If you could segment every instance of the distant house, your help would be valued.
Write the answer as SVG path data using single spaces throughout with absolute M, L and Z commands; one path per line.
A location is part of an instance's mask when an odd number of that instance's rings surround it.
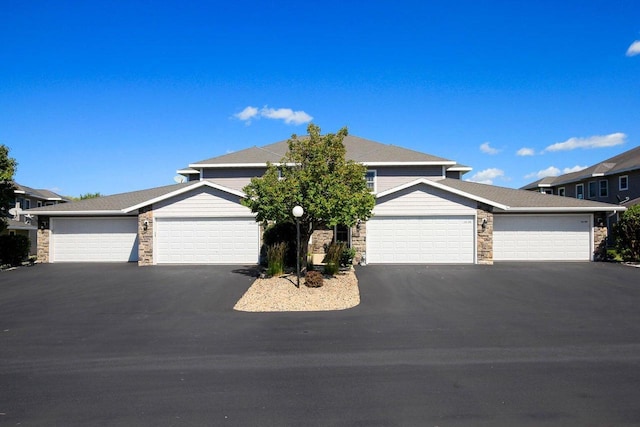
M 366 258 L 367 263 L 454 263 L 467 264 L 517 260 L 588 261 L 599 258 L 606 236 L 605 217 L 623 208 L 614 204 L 545 195 L 532 192 L 464 181 L 461 176 L 472 169 L 454 161 L 394 145 L 386 144 L 348 135 L 344 141 L 347 158 L 367 166 L 365 179 L 376 200 L 372 218 L 350 227 L 321 230 L 312 236 L 313 252 L 319 251 L 327 240 L 345 241 L 357 251 L 356 259 Z M 239 202 L 246 196 L 242 191 L 252 178 L 262 176 L 269 163 L 278 164 L 289 148 L 286 140 L 191 163 L 177 172 L 186 177 L 183 183 L 30 210 L 39 216 L 38 232 L 43 238 L 39 240 L 38 257 L 41 262 L 136 262 L 140 265 L 169 264 L 254 264 L 258 262 L 262 237 L 261 228 L 252 212 Z
M 522 189 L 561 196 L 617 204 L 627 203 L 640 197 L 640 146 L 639 146 L 579 171 L 565 174 L 554 177 L 546 177 L 526 185 Z
M 31 244 L 30 254 L 35 255 L 37 248 L 37 216 L 33 214 L 25 213 L 25 210 L 48 206 L 53 206 L 60 203 L 68 202 L 69 200 L 49 190 L 41 189 L 34 189 L 14 182 L 15 203 L 8 213 L 8 227 L 2 234 L 9 234 L 24 235 L 30 238 Z
M 627 207 L 640 203 L 640 146 L 629 150 L 579 171 L 554 177 L 546 177 L 526 185 L 522 189 L 561 196 L 621 205 Z M 608 217 L 608 226 L 617 221 L 617 214 Z

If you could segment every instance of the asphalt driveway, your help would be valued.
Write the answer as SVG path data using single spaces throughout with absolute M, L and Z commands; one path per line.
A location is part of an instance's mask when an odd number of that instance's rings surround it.
M 466 425 L 640 425 L 640 269 L 605 263 L 550 264 L 499 264 L 492 266 L 370 266 L 357 268 L 361 294 L 361 306 L 341 312 L 297 313 L 240 313 L 231 309 L 253 280 L 250 269 L 226 266 L 140 267 L 133 265 L 50 264 L 0 273 L 0 425 L 261 425 L 451 426 Z

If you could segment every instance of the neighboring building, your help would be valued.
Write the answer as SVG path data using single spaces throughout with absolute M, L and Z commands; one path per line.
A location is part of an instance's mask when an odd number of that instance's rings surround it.
M 640 146 L 632 149 L 579 171 L 554 177 L 546 177 L 522 187 L 523 190 L 537 191 L 542 193 L 615 204 L 621 204 L 640 198 Z
M 554 177 L 546 177 L 526 185 L 522 189 L 561 196 L 621 205 L 627 207 L 640 203 L 640 146 L 639 146 L 579 171 Z M 619 215 L 615 214 L 607 217 L 608 228 L 617 221 Z
M 321 250 L 321 244 L 335 237 L 347 241 L 369 263 L 486 263 L 513 260 L 588 261 L 600 257 L 606 235 L 605 217 L 624 207 L 593 201 L 572 199 L 463 181 L 461 176 L 471 169 L 450 160 L 349 135 L 344 140 L 347 158 L 367 165 L 366 179 L 377 200 L 371 219 L 350 228 L 338 227 L 334 230 L 321 230 L 312 236 L 314 251 Z M 78 261 L 111 262 L 137 261 L 141 265 L 186 263 L 191 264 L 255 264 L 258 260 L 261 242 L 261 230 L 250 210 L 239 203 L 245 195 L 242 190 L 252 177 L 261 176 L 269 163 L 279 163 L 288 148 L 286 140 L 266 146 L 255 147 L 193 163 L 178 171 L 187 178 L 184 183 L 32 210 L 39 218 L 38 258 L 42 262 L 65 262 Z
M 15 202 L 14 207 L 10 210 L 8 218 L 8 227 L 2 234 L 11 234 L 24 235 L 29 237 L 31 244 L 30 255 L 36 254 L 37 246 L 37 216 L 23 212 L 32 208 L 37 208 L 45 206 L 53 206 L 59 203 L 69 202 L 69 200 L 49 190 L 39 189 L 34 189 L 14 182 L 14 186 Z

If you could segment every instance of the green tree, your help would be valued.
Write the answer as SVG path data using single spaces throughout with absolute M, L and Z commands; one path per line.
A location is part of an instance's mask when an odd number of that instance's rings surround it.
M 4 145 L 0 145 L 0 232 L 4 231 L 7 226 L 7 222 L 6 218 L 8 214 L 8 210 L 13 207 L 15 199 L 13 180 L 14 175 L 17 168 L 17 161 L 9 156 L 9 148 Z
M 627 209 L 622 215 L 616 226 L 616 248 L 623 258 L 630 261 L 640 261 L 640 205 L 636 205 Z
M 102 197 L 101 193 L 99 192 L 95 192 L 97 193 L 89 193 L 81 194 L 78 199 L 78 200 L 82 200 L 96 198 Z
M 305 265 L 308 242 L 314 230 L 326 226 L 331 227 L 342 224 L 352 227 L 359 220 L 367 221 L 371 216 L 375 201 L 373 194 L 368 190 L 365 177 L 366 171 L 365 166 L 345 158 L 346 151 L 343 141 L 348 132 L 346 128 L 342 128 L 338 133 L 321 135 L 319 126 L 311 124 L 307 128 L 308 136 L 299 138 L 294 134 L 288 141 L 288 151 L 278 165 L 268 164 L 263 177 L 255 178 L 242 190 L 248 195 L 241 203 L 257 214 L 256 220 L 265 224 L 269 222 L 296 222 L 291 210 L 295 205 L 303 206 L 304 214 L 300 219 L 302 260 Z

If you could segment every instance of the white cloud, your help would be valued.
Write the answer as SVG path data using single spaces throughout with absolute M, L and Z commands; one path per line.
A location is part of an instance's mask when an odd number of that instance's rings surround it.
M 581 148 L 586 149 L 608 147 L 624 144 L 626 138 L 626 134 L 618 132 L 607 135 L 599 135 L 583 138 L 573 137 L 563 142 L 555 143 L 545 148 L 544 152 L 566 151 Z
M 249 106 L 239 113 L 233 115 L 234 117 L 247 123 L 250 124 L 252 119 L 263 117 L 264 118 L 278 120 L 282 120 L 287 124 L 292 124 L 297 125 L 310 122 L 313 118 L 313 117 L 303 111 L 294 111 L 288 108 L 273 109 L 266 106 L 260 109 L 256 107 Z
M 497 178 L 504 178 L 504 171 L 500 169 L 496 168 L 489 168 L 478 172 L 471 177 L 469 181 L 486 184 L 493 184 L 493 180 Z
M 519 156 L 533 156 L 535 153 L 533 149 L 524 147 L 520 149 L 519 149 L 516 154 Z
M 280 119 L 284 120 L 288 124 L 301 124 L 310 122 L 314 118 L 303 111 L 294 111 L 290 109 L 286 108 L 274 109 L 265 107 L 260 110 L 261 116 L 266 118 L 275 119 Z
M 248 121 L 257 116 L 258 114 L 258 108 L 250 106 L 247 106 L 244 110 L 239 113 L 238 113 L 233 116 L 237 118 L 240 120 L 244 121 Z
M 625 55 L 630 57 L 632 56 L 639 55 L 640 53 L 640 40 L 635 40 L 629 47 Z
M 577 165 L 576 166 L 569 168 L 564 168 L 562 172 L 565 174 L 569 173 L 576 172 L 583 170 L 587 168 L 587 166 L 583 166 Z
M 484 143 L 480 145 L 480 150 L 484 153 L 492 155 L 496 154 L 501 150 L 495 149 L 497 148 L 490 147 L 490 143 L 488 142 L 484 142 Z
M 545 169 L 525 175 L 525 178 L 529 179 L 534 178 L 540 179 L 545 177 L 552 176 L 556 176 L 560 175 L 560 169 L 554 166 L 551 166 Z

